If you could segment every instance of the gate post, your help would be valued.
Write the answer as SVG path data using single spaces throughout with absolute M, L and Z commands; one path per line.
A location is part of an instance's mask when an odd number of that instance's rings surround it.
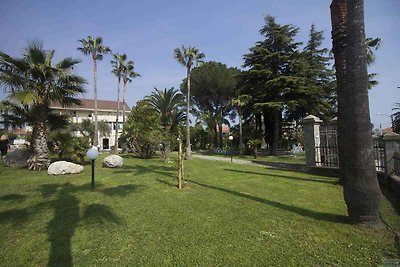
M 399 152 L 400 135 L 396 133 L 386 133 L 383 137 L 385 149 L 386 157 L 385 167 L 385 171 L 389 176 L 394 173 L 394 159 L 393 159 L 395 152 Z M 388 179 L 388 177 L 385 178 Z M 389 180 L 385 181 L 386 182 Z
M 307 169 L 317 165 L 317 162 L 321 162 L 321 157 L 320 152 L 317 148 L 320 144 L 320 126 L 323 122 L 317 116 L 310 115 L 303 119 L 304 133 L 304 143 L 305 149 L 306 163 Z

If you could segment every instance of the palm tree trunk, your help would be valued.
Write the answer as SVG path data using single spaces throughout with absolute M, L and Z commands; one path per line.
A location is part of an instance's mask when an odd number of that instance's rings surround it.
M 243 137 L 242 124 L 243 116 L 240 110 L 239 111 L 239 141 L 239 150 L 240 156 L 244 156 L 244 150 Z
M 46 119 L 47 117 L 45 113 L 46 107 L 42 107 L 39 115 L 38 113 L 37 119 L 33 128 L 32 137 L 31 150 L 31 154 L 28 160 L 28 170 L 38 171 L 42 170 L 47 169 L 50 164 L 50 159 L 49 152 L 47 144 L 47 130 Z
M 115 142 L 114 153 L 117 154 L 118 154 L 118 138 L 119 124 L 118 126 L 119 118 L 119 113 L 120 107 L 119 103 L 120 87 L 120 79 L 118 76 L 118 81 L 117 98 L 117 110 L 116 121 L 115 138 Z
M 170 136 L 171 126 L 172 125 L 169 124 L 165 125 L 165 133 L 164 150 L 164 163 L 168 163 L 170 158 Z
M 222 106 L 219 111 L 219 117 L 220 121 L 218 123 L 219 132 L 218 133 L 219 142 L 219 146 L 222 150 L 223 146 L 223 141 L 222 122 L 223 119 L 222 114 Z
M 187 68 L 187 97 L 186 116 L 186 154 L 185 158 L 186 160 L 190 160 L 191 158 L 191 153 L 190 134 L 189 116 L 190 108 L 190 68 Z
M 338 105 L 337 120 L 338 118 L 337 127 L 338 156 L 339 158 L 339 183 L 343 185 L 345 180 L 346 151 L 345 153 L 346 145 L 345 143 L 347 139 L 345 136 L 346 132 L 345 116 L 346 100 L 347 100 L 345 88 L 346 80 L 346 35 L 347 13 L 347 0 L 333 0 L 330 8 L 331 10 L 332 36 L 333 51 L 335 63 L 337 90 Z
M 123 121 L 123 127 L 125 124 L 125 111 L 126 109 L 125 107 L 126 103 L 125 105 L 126 93 L 126 86 L 127 82 L 128 81 L 124 80 L 124 84 L 123 99 L 123 117 L 122 115 Z M 127 146 L 128 145 L 124 142 L 122 150 L 123 154 L 126 150 Z
M 347 24 L 346 49 L 346 86 L 345 86 L 347 101 L 345 119 L 346 125 L 351 125 L 353 129 L 346 131 L 346 138 L 352 141 L 346 142 L 346 158 L 351 160 L 351 164 L 346 164 L 345 171 L 344 197 L 346 202 L 350 221 L 355 223 L 370 224 L 375 224 L 379 222 L 380 191 L 374 160 L 368 97 L 368 83 L 367 60 L 365 37 L 364 14 L 364 0 L 353 0 L 347 2 L 348 16 Z
M 93 59 L 94 80 L 94 110 L 95 128 L 93 141 L 93 145 L 97 147 L 99 143 L 98 140 L 98 126 L 97 107 L 97 66 L 96 59 Z

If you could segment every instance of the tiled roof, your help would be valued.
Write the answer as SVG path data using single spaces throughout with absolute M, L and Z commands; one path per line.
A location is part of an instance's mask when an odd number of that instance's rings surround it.
M 92 99 L 80 99 L 82 102 L 81 106 L 77 105 L 73 104 L 73 105 L 67 107 L 63 107 L 59 102 L 54 102 L 51 104 L 51 108 L 62 109 L 77 109 L 90 110 L 94 110 L 94 100 Z M 105 100 L 97 100 L 97 106 L 98 110 L 117 110 L 117 101 Z M 130 110 L 129 106 L 125 103 L 125 109 L 126 111 L 130 111 Z M 120 110 L 124 109 L 123 108 L 123 102 L 120 101 Z

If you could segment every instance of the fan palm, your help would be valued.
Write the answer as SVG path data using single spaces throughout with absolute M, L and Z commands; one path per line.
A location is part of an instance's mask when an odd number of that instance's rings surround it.
M 103 41 L 101 37 L 92 38 L 94 37 L 89 36 L 85 39 L 81 39 L 77 41 L 81 43 L 82 47 L 79 47 L 76 49 L 86 55 L 91 55 L 93 62 L 94 84 L 94 111 L 95 127 L 95 131 L 93 141 L 94 139 L 93 145 L 96 146 L 98 145 L 98 128 L 97 105 L 97 60 L 102 60 L 104 54 L 106 54 L 111 51 L 109 47 L 103 45 Z
M 182 105 L 182 95 L 177 89 L 176 91 L 173 87 L 169 89 L 159 90 L 156 87 L 150 96 L 145 99 L 159 114 L 161 123 L 164 129 L 164 161 L 166 164 L 169 160 L 170 153 L 171 129 L 178 122 L 176 121 L 183 117 L 180 108 Z
M 189 47 L 185 48 L 182 44 L 182 48 L 174 48 L 174 57 L 182 66 L 186 67 L 187 73 L 187 87 L 186 120 L 186 159 L 191 159 L 190 131 L 189 119 L 190 103 L 190 74 L 193 64 L 197 64 L 202 62 L 202 60 L 205 56 L 205 54 L 201 52 L 195 47 Z
M 29 116 L 29 121 L 33 124 L 32 143 L 32 153 L 28 161 L 28 166 L 30 170 L 38 170 L 45 169 L 50 165 L 49 151 L 47 145 L 47 138 L 48 122 L 50 115 L 50 111 L 49 107 L 52 101 L 58 101 L 64 106 L 72 104 L 80 104 L 80 102 L 76 97 L 85 91 L 83 87 L 86 81 L 72 72 L 74 66 L 81 61 L 68 57 L 55 64 L 51 63 L 54 55 L 54 50 L 47 51 L 43 49 L 41 45 L 34 43 L 28 45 L 22 59 L 15 59 L 4 53 L 0 53 L 0 82 L 10 94 L 9 98 L 19 104 L 20 112 Z

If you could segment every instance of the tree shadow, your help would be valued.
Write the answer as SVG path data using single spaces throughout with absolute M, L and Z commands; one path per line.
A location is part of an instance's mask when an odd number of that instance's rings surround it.
M 9 195 L 4 195 L 0 197 L 0 201 L 22 201 L 26 199 L 26 196 L 18 194 L 7 194 Z
M 108 222 L 116 224 L 122 224 L 122 220 L 113 213 L 109 207 L 103 204 L 90 204 L 84 208 L 82 219 L 85 223 L 92 224 L 103 224 Z
M 71 241 L 76 229 L 80 222 L 87 224 L 103 224 L 108 222 L 119 225 L 124 222 L 109 207 L 103 204 L 91 204 L 85 207 L 83 212 L 83 216 L 80 216 L 80 201 L 74 194 L 78 192 L 99 193 L 109 196 L 124 197 L 131 193 L 138 191 L 143 186 L 131 185 L 125 185 L 96 190 L 95 192 L 90 192 L 90 183 L 79 185 L 75 185 L 68 183 L 58 184 L 42 184 L 35 190 L 40 193 L 44 200 L 36 205 L 30 206 L 25 208 L 8 210 L 4 212 L 0 212 L 0 224 L 9 223 L 16 225 L 20 225 L 26 222 L 32 217 L 48 209 L 54 210 L 54 216 L 49 222 L 47 226 L 47 233 L 50 244 L 50 248 L 48 266 L 73 266 L 73 261 L 71 251 Z M 25 196 L 14 194 L 4 196 L 0 197 L 1 200 L 25 199 Z
M 278 174 L 280 175 L 268 173 L 254 172 L 250 171 L 246 171 L 231 169 L 224 169 L 224 170 L 233 172 L 258 175 L 271 176 L 286 179 L 301 181 L 314 182 L 330 184 L 334 185 L 338 184 L 338 179 L 334 178 L 311 178 L 293 177 L 284 175 Z
M 164 184 L 168 186 L 175 187 L 177 188 L 179 186 L 176 184 L 174 184 L 170 182 L 166 181 L 163 179 L 156 179 L 157 181 Z
M 160 174 L 166 176 L 174 177 L 176 176 L 172 173 L 177 170 L 176 169 L 175 167 L 171 166 L 167 166 L 151 165 L 147 166 L 139 165 L 131 166 L 133 165 L 125 165 L 121 169 L 114 171 L 115 174 L 122 173 L 133 172 L 133 175 L 140 175 L 150 173 L 155 173 Z
M 5 224 L 3 223 L 11 222 L 14 224 L 20 224 L 24 222 L 28 219 L 29 215 L 28 211 L 25 207 L 25 209 L 15 209 L 4 211 L 5 212 L 0 212 L 0 224 Z
M 138 192 L 144 188 L 146 186 L 128 184 L 127 185 L 123 185 L 115 187 L 110 188 L 106 188 L 100 191 L 101 192 L 108 196 L 112 197 L 116 196 L 120 197 L 124 197 L 132 193 Z
M 191 183 L 196 184 L 200 186 L 217 190 L 237 196 L 262 203 L 273 207 L 292 212 L 302 216 L 317 220 L 343 224 L 348 222 L 347 217 L 343 215 L 334 214 L 310 210 L 299 207 L 289 205 L 285 204 L 275 201 L 265 199 L 254 196 L 249 195 L 231 190 L 214 186 L 201 183 L 197 181 L 191 180 Z

